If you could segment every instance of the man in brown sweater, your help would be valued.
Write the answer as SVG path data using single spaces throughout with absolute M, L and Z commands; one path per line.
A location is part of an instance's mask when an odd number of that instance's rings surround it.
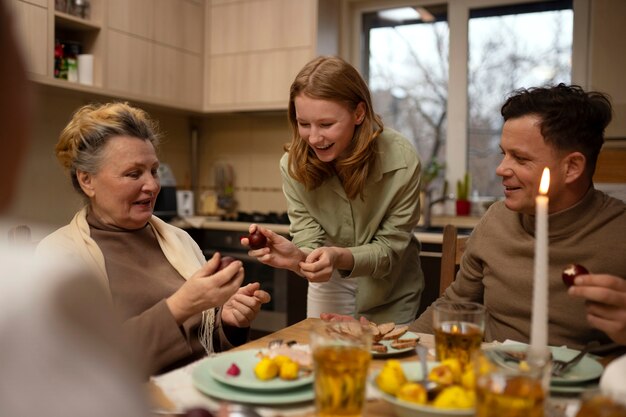
M 535 88 L 516 91 L 501 108 L 505 121 L 500 142 L 503 158 L 495 173 L 502 178 L 505 200 L 492 205 L 471 235 L 455 281 L 443 295 L 444 299 L 483 302 L 487 310 L 485 341 L 512 339 L 523 342 L 529 342 L 533 285 L 535 200 L 543 167 L 550 168 L 551 178 L 549 194 L 549 344 L 579 348 L 592 339 L 608 344 L 610 339 L 626 345 L 626 257 L 624 251 L 626 240 L 626 204 L 594 189 L 592 180 L 605 129 L 611 118 L 611 105 L 604 95 L 592 92 L 587 93 L 578 87 L 561 85 L 549 88 Z M 573 288 L 568 291 L 561 278 L 562 269 L 569 263 L 583 264 L 592 274 L 578 277 Z M 411 326 L 411 330 L 432 333 L 432 308 L 429 307 Z

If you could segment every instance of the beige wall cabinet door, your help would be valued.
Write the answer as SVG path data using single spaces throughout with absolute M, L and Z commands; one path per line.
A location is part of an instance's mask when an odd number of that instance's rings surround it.
M 204 4 L 188 0 L 153 0 L 154 16 L 154 35 L 153 39 L 157 42 L 180 49 L 197 54 L 201 54 L 203 50 L 204 24 Z
M 34 74 L 45 76 L 48 75 L 48 57 L 49 53 L 48 40 L 49 21 L 48 16 L 47 1 L 33 1 L 27 2 L 19 0 L 13 0 L 9 3 L 12 7 L 16 31 L 26 63 L 28 71 Z
M 152 65 L 153 76 L 151 93 L 158 99 L 178 104 L 183 106 L 199 108 L 202 106 L 202 60 L 200 55 L 189 53 L 173 48 L 157 44 L 154 44 L 154 51 Z
M 154 77 L 152 67 L 154 50 L 152 42 L 137 37 L 113 30 L 108 30 L 108 36 L 106 56 L 107 89 L 119 93 L 123 98 L 126 93 L 147 97 L 153 96 L 152 90 Z
M 107 0 L 108 6 L 108 20 L 107 18 L 108 27 L 125 33 L 132 34 L 148 39 L 153 39 L 154 35 L 154 11 L 153 0 Z
M 594 0 L 591 4 L 591 35 L 589 75 L 590 79 L 589 88 L 607 93 L 611 96 L 614 110 L 613 119 L 606 131 L 606 136 L 616 138 L 626 138 L 626 82 L 624 81 L 626 64 L 626 48 L 623 43 L 626 38 L 626 1 L 620 0 Z
M 213 111 L 226 110 L 244 110 L 285 109 L 287 105 L 289 87 L 298 70 L 315 55 L 316 46 L 317 0 L 246 0 L 235 2 L 220 0 L 213 0 L 207 10 L 207 47 L 205 53 L 205 110 Z

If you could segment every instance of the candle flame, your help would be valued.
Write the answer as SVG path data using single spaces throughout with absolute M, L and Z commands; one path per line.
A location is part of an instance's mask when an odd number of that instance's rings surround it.
M 545 167 L 542 174 L 541 180 L 540 182 L 539 193 L 543 195 L 546 195 L 548 191 L 550 182 L 550 172 L 549 168 Z

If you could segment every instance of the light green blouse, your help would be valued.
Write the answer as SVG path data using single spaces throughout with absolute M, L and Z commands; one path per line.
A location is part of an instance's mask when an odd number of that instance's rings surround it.
M 341 271 L 343 276 L 358 279 L 356 302 L 356 314 L 377 322 L 392 321 L 399 323 L 409 322 L 415 319 L 424 285 L 424 279 L 419 260 L 420 245 L 413 233 L 420 216 L 419 194 L 420 190 L 420 160 L 413 146 L 399 133 L 386 128 L 377 139 L 379 158 L 366 183 L 363 201 L 359 196 L 354 200 L 349 200 L 338 178 L 334 176 L 315 189 L 307 191 L 303 184 L 293 179 L 288 173 L 288 155 L 283 155 L 280 163 L 284 193 L 287 199 L 290 222 L 290 233 L 296 246 L 312 250 L 323 245 L 336 246 L 348 248 L 354 256 L 354 267 L 352 271 Z

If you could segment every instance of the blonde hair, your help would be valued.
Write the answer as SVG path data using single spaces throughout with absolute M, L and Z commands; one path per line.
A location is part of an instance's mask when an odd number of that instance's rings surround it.
M 158 128 L 157 124 L 145 111 L 131 106 L 127 103 L 117 102 L 100 105 L 87 105 L 80 108 L 74 113 L 70 121 L 61 133 L 55 148 L 55 153 L 58 161 L 69 173 L 74 187 L 79 193 L 84 194 L 79 184 L 76 173 L 77 169 L 89 173 L 96 173 L 100 169 L 103 157 L 103 151 L 109 139 L 118 136 L 127 136 L 149 141 L 156 149 L 159 143 Z
M 377 147 L 375 139 L 384 129 L 382 120 L 373 110 L 370 92 L 365 82 L 356 69 L 344 60 L 337 57 L 321 56 L 307 63 L 298 74 L 291 86 L 288 113 L 292 134 L 291 142 L 285 145 L 289 160 L 289 174 L 309 190 L 317 188 L 326 180 L 336 173 L 340 180 L 348 197 L 354 200 L 358 195 L 363 199 L 365 182 L 376 160 Z M 355 111 L 359 103 L 363 103 L 365 112 L 363 122 L 355 127 L 355 131 L 349 149 L 349 156 L 343 159 L 334 161 L 334 165 L 320 161 L 308 144 L 299 134 L 295 106 L 295 98 L 302 94 L 315 99 L 331 100 L 348 107 L 351 111 Z

